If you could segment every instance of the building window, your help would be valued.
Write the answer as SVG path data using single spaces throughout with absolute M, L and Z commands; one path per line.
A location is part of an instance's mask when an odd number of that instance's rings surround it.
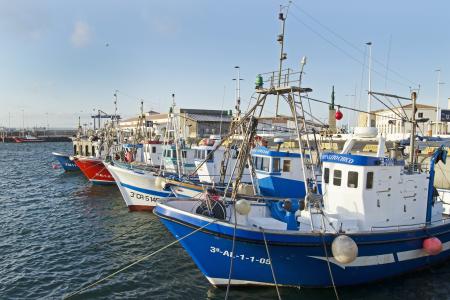
M 156 148 L 154 145 L 152 148 L 152 153 L 156 153 Z
M 333 179 L 333 185 L 338 186 L 342 185 L 341 184 L 342 172 L 341 170 L 334 170 Z
M 351 188 L 357 188 L 358 186 L 358 172 L 350 171 L 348 173 L 348 184 L 347 186 Z
M 280 169 L 280 158 L 273 158 L 272 172 L 278 172 L 282 171 Z
M 324 171 L 324 181 L 327 185 L 329 182 L 329 170 L 330 172 L 329 168 L 325 168 Z
M 182 152 L 182 158 L 186 158 L 187 156 L 187 152 L 188 151 L 184 150 Z
M 283 172 L 290 172 L 290 160 L 283 160 Z
M 366 189 L 372 189 L 373 187 L 373 179 L 374 173 L 372 172 L 368 172 L 367 174 Z
M 423 112 L 419 112 L 421 113 L 418 113 L 418 118 L 423 118 Z

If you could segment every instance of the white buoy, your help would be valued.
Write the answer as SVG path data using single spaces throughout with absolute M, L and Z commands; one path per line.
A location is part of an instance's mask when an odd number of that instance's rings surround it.
M 235 207 L 237 212 L 242 215 L 248 215 L 251 209 L 251 207 L 250 202 L 244 199 L 243 199 L 236 201 Z
M 347 264 L 353 262 L 357 258 L 358 254 L 358 247 L 354 240 L 348 236 L 344 235 L 339 235 L 333 240 L 332 245 L 332 252 L 334 259 L 338 262 L 342 264 Z

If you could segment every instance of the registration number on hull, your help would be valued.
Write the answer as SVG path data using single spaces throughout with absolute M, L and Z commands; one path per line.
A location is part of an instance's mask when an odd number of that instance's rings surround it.
M 140 200 L 151 202 L 155 202 L 160 198 L 147 195 L 144 194 L 131 191 L 130 190 L 129 195 L 130 197 L 135 199 Z
M 248 261 L 253 263 L 257 263 L 270 265 L 270 259 L 268 258 L 260 257 L 250 256 L 243 254 L 233 255 L 233 251 L 223 250 L 217 247 L 211 246 L 210 245 L 210 250 L 209 248 L 210 253 L 217 254 L 229 257 L 231 257 L 234 259 L 239 259 L 243 261 Z

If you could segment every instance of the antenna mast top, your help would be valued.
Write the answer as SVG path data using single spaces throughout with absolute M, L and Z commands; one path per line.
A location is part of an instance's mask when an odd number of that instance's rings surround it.
M 278 78 L 277 87 L 280 87 L 281 83 L 282 71 L 283 60 L 287 59 L 287 55 L 284 51 L 285 26 L 285 23 L 291 2 L 290 0 L 287 6 L 280 5 L 280 12 L 279 10 L 278 18 L 281 22 L 281 32 L 282 33 L 277 36 L 277 40 L 280 44 L 279 70 L 278 74 Z M 276 116 L 278 116 L 279 104 L 279 95 L 277 95 L 276 108 Z

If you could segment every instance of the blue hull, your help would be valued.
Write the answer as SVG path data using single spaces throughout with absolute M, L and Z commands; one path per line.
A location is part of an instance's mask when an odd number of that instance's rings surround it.
M 356 285 L 379 280 L 409 272 L 432 265 L 448 258 L 450 254 L 450 223 L 431 228 L 404 232 L 349 234 L 357 244 L 359 249 L 358 258 L 350 264 L 342 265 L 330 258 L 330 264 L 336 286 Z M 227 284 L 231 257 L 234 259 L 233 265 L 232 284 L 274 284 L 262 232 L 257 229 L 236 229 L 235 253 L 231 254 L 232 246 L 233 226 L 220 222 L 208 226 L 180 242 L 209 281 L 215 285 Z M 325 243 L 328 255 L 331 256 L 331 243 L 336 236 L 331 234 L 323 236 L 316 234 L 303 234 L 295 231 L 277 232 L 266 232 L 266 237 L 277 283 L 281 285 L 308 287 L 327 287 L 332 285 L 323 243 Z M 190 214 L 180 213 L 163 205 L 158 204 L 155 212 L 173 235 L 179 238 L 207 224 L 212 220 Z M 429 256 L 422 251 L 422 241 L 429 236 L 436 236 L 442 241 L 444 249 L 439 255 Z
M 62 167 L 65 171 L 78 171 L 80 170 L 76 164 L 71 160 L 70 159 L 68 155 L 65 155 L 57 153 L 53 153 L 53 155 L 58 161 Z

